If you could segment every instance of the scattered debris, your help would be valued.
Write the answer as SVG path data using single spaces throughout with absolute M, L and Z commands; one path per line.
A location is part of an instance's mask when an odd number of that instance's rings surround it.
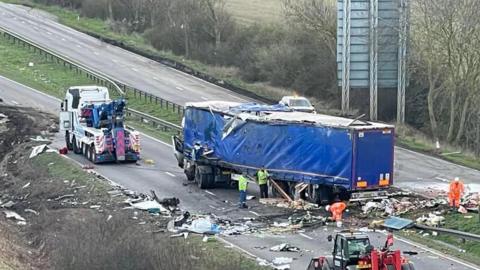
M 413 221 L 412 220 L 396 217 L 392 217 L 384 221 L 383 226 L 387 228 L 398 230 L 400 230 L 406 228 L 407 228 L 413 225 Z
M 287 208 L 299 210 L 306 210 L 319 209 L 318 205 L 311 203 L 301 199 L 295 200 L 296 201 L 291 200 L 290 202 L 287 200 L 279 198 L 262 198 L 261 200 L 260 198 L 260 203 L 267 205 L 275 206 L 281 208 Z
M 458 212 L 462 214 L 467 214 L 468 212 L 466 208 L 463 206 L 461 206 L 458 208 Z
M 48 142 L 51 140 L 42 137 L 42 136 L 39 135 L 34 138 L 30 138 L 31 141 L 40 142 Z
M 291 244 L 286 243 L 282 243 L 282 244 L 277 245 L 270 248 L 270 251 L 279 252 L 298 252 L 301 250 L 297 247 L 289 245 Z
M 7 202 L 1 205 L 2 208 L 10 208 L 14 205 L 16 204 L 14 202 L 10 200 L 10 201 Z
M 217 234 L 220 232 L 220 228 L 217 224 L 213 223 L 212 222 L 209 218 L 199 218 L 201 219 L 196 219 L 192 221 L 191 225 L 186 225 L 185 223 L 182 227 L 182 228 L 194 233 L 203 234 Z
M 18 214 L 16 212 L 7 210 L 8 211 L 4 211 L 4 213 L 7 219 L 14 219 L 18 221 L 22 221 L 24 222 L 27 220 Z
M 132 203 L 131 206 L 134 208 L 141 210 L 150 211 L 148 212 L 154 213 L 156 212 L 164 214 L 168 214 L 170 211 L 164 207 L 159 203 L 156 201 L 150 200 L 152 201 L 145 201 L 136 203 Z
M 42 153 L 46 151 L 48 147 L 46 144 L 44 144 L 37 146 L 33 147 L 32 151 L 29 157 L 30 158 L 36 157 L 37 156 Z
M 424 216 L 417 218 L 416 223 L 419 224 L 423 224 L 429 226 L 436 227 L 440 226 L 444 224 L 445 219 L 443 216 L 439 216 L 435 214 L 431 213 L 427 216 L 424 215 Z
M 282 265 L 289 264 L 293 262 L 293 258 L 285 257 L 278 257 L 276 258 L 271 262 L 275 265 Z
M 28 188 L 30 186 L 31 182 L 29 182 L 23 186 L 22 185 L 22 189 Z
M 67 198 L 73 197 L 76 195 L 72 194 L 65 194 L 67 195 L 63 195 L 56 198 L 53 200 L 57 201 Z
M 38 216 L 39 214 L 40 213 L 32 209 L 27 209 L 29 208 L 25 209 L 24 208 L 24 212 L 28 212 Z
M 246 200 L 249 200 L 247 201 L 255 199 L 256 197 L 252 195 L 248 195 L 246 198 Z

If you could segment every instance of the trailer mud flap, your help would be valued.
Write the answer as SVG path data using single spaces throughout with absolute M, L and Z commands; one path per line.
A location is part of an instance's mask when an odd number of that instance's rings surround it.
M 115 149 L 116 157 L 118 161 L 124 161 L 125 159 L 125 134 L 123 129 L 117 129 L 113 132 L 115 132 L 115 141 L 116 145 Z

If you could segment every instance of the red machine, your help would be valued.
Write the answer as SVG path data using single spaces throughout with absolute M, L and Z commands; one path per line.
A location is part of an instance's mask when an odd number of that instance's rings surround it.
M 414 265 L 401 255 L 400 250 L 392 251 L 388 249 L 393 245 L 393 235 L 388 235 L 385 245 L 381 250 L 374 249 L 369 240 L 368 236 L 362 233 L 348 232 L 342 232 L 337 234 L 335 238 L 334 249 L 332 256 L 315 258 L 311 260 L 307 270 L 352 270 L 356 269 L 375 270 L 415 270 Z M 327 239 L 332 242 L 332 235 Z

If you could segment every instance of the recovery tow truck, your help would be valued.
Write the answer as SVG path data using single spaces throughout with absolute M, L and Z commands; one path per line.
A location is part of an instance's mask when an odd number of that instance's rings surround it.
M 415 270 L 414 265 L 401 255 L 400 250 L 389 250 L 393 243 L 393 235 L 389 233 L 384 247 L 379 250 L 375 249 L 370 243 L 368 235 L 361 233 L 349 231 L 342 231 L 335 236 L 334 247 L 332 256 L 322 256 L 312 259 L 307 270 L 353 270 L 357 269 L 372 270 Z M 327 240 L 332 241 L 332 236 L 330 235 Z

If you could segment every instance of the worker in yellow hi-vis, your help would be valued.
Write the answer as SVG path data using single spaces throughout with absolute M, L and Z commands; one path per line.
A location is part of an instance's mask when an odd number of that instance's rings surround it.
M 260 188 L 260 198 L 268 198 L 268 179 L 269 175 L 267 171 L 263 166 L 257 173 L 257 178 L 258 184 Z
M 240 195 L 239 207 L 242 208 L 248 208 L 248 206 L 246 204 L 246 203 L 248 180 L 247 176 L 248 177 L 246 172 L 242 172 L 242 174 L 238 179 L 238 187 Z

